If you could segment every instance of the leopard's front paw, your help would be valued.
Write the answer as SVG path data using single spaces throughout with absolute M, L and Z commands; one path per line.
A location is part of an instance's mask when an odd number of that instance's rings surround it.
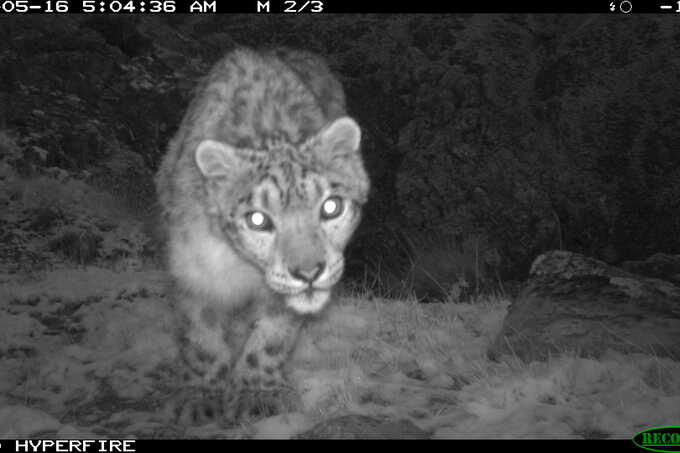
M 203 388 L 190 388 L 184 390 L 178 395 L 168 402 L 167 409 L 171 412 L 173 417 L 178 424 L 192 426 L 198 426 L 213 422 L 219 422 L 225 420 L 227 404 L 229 399 L 223 390 L 214 390 Z

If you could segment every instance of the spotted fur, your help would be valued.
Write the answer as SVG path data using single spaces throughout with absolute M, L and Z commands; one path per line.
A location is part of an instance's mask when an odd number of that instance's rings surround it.
M 306 315 L 319 313 L 331 299 L 331 292 L 344 270 L 343 251 L 358 223 L 370 187 L 359 150 L 361 131 L 354 120 L 346 116 L 343 90 L 322 59 L 309 53 L 284 50 L 259 52 L 241 48 L 224 56 L 200 84 L 157 173 L 156 184 L 168 238 L 168 265 L 177 287 L 175 306 L 181 321 L 180 343 L 188 373 L 186 407 L 178 405 L 177 414 L 195 423 L 210 415 L 232 419 L 264 409 L 264 413 L 280 409 L 280 397 L 291 388 L 285 378 L 285 366 Z

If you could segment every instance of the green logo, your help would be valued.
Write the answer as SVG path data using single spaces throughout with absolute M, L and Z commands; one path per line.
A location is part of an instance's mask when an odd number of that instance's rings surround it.
M 663 426 L 646 429 L 635 434 L 632 439 L 636 445 L 644 449 L 657 452 L 680 452 L 680 426 Z

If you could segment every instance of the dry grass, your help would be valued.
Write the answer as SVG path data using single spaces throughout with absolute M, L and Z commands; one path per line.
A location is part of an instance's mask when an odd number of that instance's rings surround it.
M 497 298 L 479 299 L 474 305 L 468 304 L 421 304 L 413 297 L 406 300 L 389 300 L 372 297 L 344 297 L 328 313 L 326 319 L 309 327 L 304 335 L 294 367 L 304 370 L 298 374 L 302 387 L 327 386 L 325 397 L 316 401 L 321 403 L 312 408 L 324 417 L 349 412 L 357 413 L 377 411 L 385 415 L 404 408 L 411 418 L 418 419 L 444 413 L 455 403 L 450 393 L 491 372 L 485 353 L 486 346 L 499 328 L 507 302 Z M 486 306 L 499 312 L 494 322 L 476 319 Z M 328 370 L 320 374 L 311 370 Z

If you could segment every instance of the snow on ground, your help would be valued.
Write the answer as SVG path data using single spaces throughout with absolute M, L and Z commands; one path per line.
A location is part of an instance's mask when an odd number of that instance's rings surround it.
M 293 360 L 292 375 L 301 395 L 299 411 L 232 427 L 222 427 L 215 424 L 190 428 L 174 425 L 162 405 L 179 386 L 173 367 L 178 354 L 172 339 L 172 324 L 162 273 L 154 271 L 116 272 L 98 267 L 59 269 L 31 277 L 0 274 L 0 437 L 223 437 L 288 438 L 301 433 L 320 421 L 348 413 L 408 419 L 437 438 L 629 437 L 648 426 L 680 424 L 680 363 L 647 355 L 608 353 L 599 361 L 568 356 L 557 357 L 548 363 L 521 364 L 510 356 L 496 363 L 485 358 L 484 350 L 500 327 L 509 302 L 499 298 L 467 304 L 428 304 L 361 297 L 343 297 L 319 320 L 306 327 Z

